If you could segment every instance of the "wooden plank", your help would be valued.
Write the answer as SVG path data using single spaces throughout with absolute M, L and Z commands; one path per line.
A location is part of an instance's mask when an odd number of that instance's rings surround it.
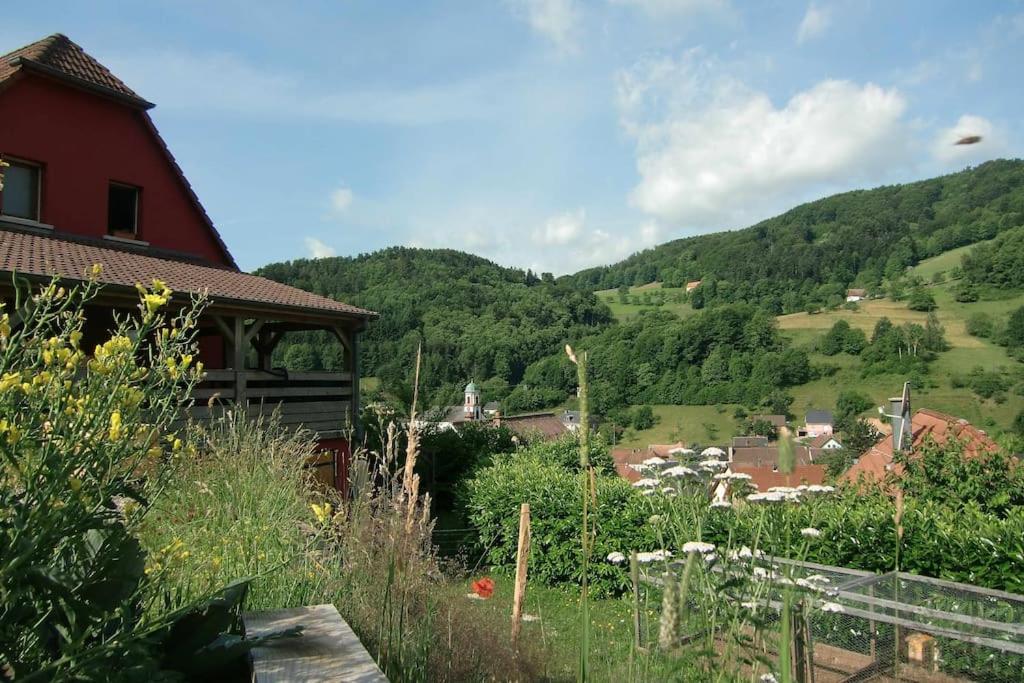
M 326 387 L 318 387 L 314 386 L 308 387 L 285 386 L 281 387 L 249 387 L 246 394 L 251 398 L 303 397 L 324 396 L 349 396 L 353 393 L 351 386 Z
M 248 416 L 255 417 L 261 415 L 270 417 L 276 410 L 281 416 L 284 423 L 290 416 L 344 416 L 348 411 L 349 405 L 348 401 L 315 401 L 313 402 L 268 402 L 257 404 L 250 403 L 248 407 Z M 192 406 L 189 410 L 189 414 L 195 419 L 209 419 L 213 416 L 218 416 L 226 410 L 233 409 L 233 405 L 216 404 L 211 408 L 205 402 Z
M 288 383 L 296 381 L 332 381 L 340 383 L 352 382 L 352 373 L 344 371 L 332 372 L 276 372 L 260 370 L 246 370 L 247 380 L 251 382 L 262 381 L 278 381 L 284 383 Z M 205 381 L 233 381 L 235 376 L 234 370 L 226 369 L 205 370 Z
M 253 679 L 256 683 L 273 683 L 289 681 L 328 682 L 349 681 L 361 683 L 387 683 L 387 679 L 364 647 L 333 605 L 326 605 L 246 613 L 242 615 L 246 636 L 257 637 L 297 626 L 303 626 L 303 633 L 301 637 L 276 639 L 252 651 Z

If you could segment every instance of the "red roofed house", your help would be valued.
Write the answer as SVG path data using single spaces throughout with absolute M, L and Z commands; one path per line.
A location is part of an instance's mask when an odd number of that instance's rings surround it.
M 999 448 L 986 433 L 978 429 L 966 421 L 943 413 L 927 409 L 920 409 L 912 416 L 910 433 L 904 442 L 908 444 L 911 453 L 918 448 L 931 436 L 939 445 L 944 444 L 951 438 L 957 439 L 964 444 L 964 457 L 972 458 L 982 454 L 995 452 Z M 894 445 L 892 436 L 886 436 L 880 440 L 857 460 L 840 478 L 844 481 L 855 483 L 862 478 L 869 481 L 882 482 L 890 471 L 898 475 L 902 473 L 902 466 L 893 461 Z
M 138 300 L 134 285 L 160 279 L 176 292 L 173 304 L 186 305 L 191 293 L 207 291 L 209 304 L 200 324 L 200 357 L 209 370 L 204 384 L 196 391 L 192 416 L 202 419 L 228 405 L 245 404 L 251 414 L 268 413 L 279 405 L 284 423 L 314 430 L 325 453 L 318 476 L 336 486 L 344 482 L 345 435 L 358 416 L 358 336 L 375 313 L 241 272 L 147 113 L 153 107 L 67 37 L 57 34 L 0 57 L 0 157 L 9 164 L 0 198 L 0 296 L 11 294 L 13 274 L 40 283 L 56 275 L 73 285 L 96 263 L 103 265 L 101 292 L 83 330 L 86 349 L 102 338 L 110 326 L 112 308 L 133 308 Z M 271 353 L 285 332 L 328 329 L 345 349 L 345 368 L 339 372 L 291 373 L 270 367 Z M 221 404 L 210 409 L 204 402 L 216 394 Z

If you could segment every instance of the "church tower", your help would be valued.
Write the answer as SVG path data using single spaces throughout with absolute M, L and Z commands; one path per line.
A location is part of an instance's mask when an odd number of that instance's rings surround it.
M 480 420 L 482 417 L 481 394 L 474 383 L 470 382 L 465 388 L 464 395 L 464 418 L 467 420 Z

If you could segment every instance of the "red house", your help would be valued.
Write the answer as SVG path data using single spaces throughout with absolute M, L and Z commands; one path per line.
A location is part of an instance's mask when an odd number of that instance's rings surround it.
M 0 157 L 9 164 L 0 198 L 0 297 L 10 293 L 13 274 L 43 282 L 56 275 L 71 283 L 81 280 L 94 263 L 103 264 L 102 291 L 89 313 L 84 343 L 102 338 L 110 323 L 112 309 L 135 306 L 135 284 L 160 279 L 175 291 L 176 298 L 183 303 L 195 292 L 207 292 L 209 302 L 200 329 L 200 356 L 208 370 L 205 383 L 196 391 L 192 416 L 201 420 L 226 407 L 245 405 L 250 414 L 268 414 L 279 407 L 283 423 L 312 429 L 326 455 L 318 461 L 320 478 L 339 487 L 345 476 L 346 435 L 356 426 L 359 401 L 359 334 L 375 313 L 241 272 L 147 113 L 152 106 L 66 36 L 56 34 L 0 57 Z M 328 330 L 344 349 L 345 367 L 341 372 L 293 373 L 271 367 L 271 354 L 285 333 L 307 330 Z M 218 406 L 207 407 L 206 399 L 218 395 Z

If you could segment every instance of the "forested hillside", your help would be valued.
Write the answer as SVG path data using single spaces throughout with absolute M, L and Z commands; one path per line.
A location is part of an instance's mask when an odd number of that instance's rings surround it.
M 776 314 L 805 310 L 809 305 L 833 303 L 848 286 L 877 287 L 885 278 L 897 276 L 920 260 L 960 246 L 989 239 L 1006 230 L 1024 225 L 1024 160 L 995 160 L 959 173 L 918 182 L 845 193 L 812 202 L 745 229 L 676 240 L 636 254 L 618 264 L 586 270 L 562 279 L 588 291 L 658 282 L 677 288 L 687 281 L 702 279 L 705 283 L 692 296 L 695 309 L 712 303 L 753 302 Z
M 397 247 L 355 257 L 338 257 L 270 264 L 257 271 L 259 275 L 379 312 L 380 318 L 370 325 L 363 340 L 363 374 L 378 377 L 391 391 L 401 391 L 410 381 L 417 345 L 423 342 L 423 384 L 439 400 L 450 400 L 470 378 L 484 383 L 489 398 L 502 397 L 510 385 L 518 384 L 528 364 L 561 349 L 567 341 L 601 329 L 612 321 L 608 309 L 593 294 L 575 289 L 570 283 L 556 283 L 550 275 L 538 277 L 528 271 L 501 267 L 482 258 L 452 250 L 429 250 Z M 277 361 L 295 369 L 334 369 L 340 362 L 339 348 L 324 335 L 294 335 L 279 346 Z

